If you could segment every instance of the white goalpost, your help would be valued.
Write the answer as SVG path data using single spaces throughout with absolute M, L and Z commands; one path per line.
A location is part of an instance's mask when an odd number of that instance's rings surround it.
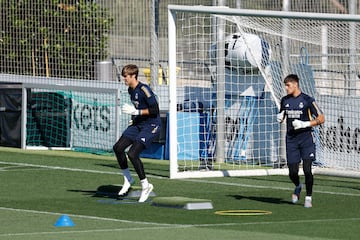
M 301 90 L 314 97 L 324 112 L 326 119 L 325 125 L 314 128 L 314 134 L 317 147 L 316 173 L 352 176 L 360 176 L 360 111 L 358 107 L 360 103 L 360 15 L 349 15 L 250 10 L 219 7 L 168 5 L 169 52 L 169 136 L 170 178 L 183 178 L 233 176 L 250 176 L 276 174 L 287 174 L 284 140 L 285 136 L 285 127 L 275 121 L 280 99 L 285 93 L 282 79 L 290 73 L 299 74 Z

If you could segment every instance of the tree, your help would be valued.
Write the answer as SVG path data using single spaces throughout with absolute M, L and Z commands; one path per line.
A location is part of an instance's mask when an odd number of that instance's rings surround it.
M 106 59 L 108 55 L 107 51 L 108 45 L 108 40 L 107 36 L 113 21 L 109 14 L 107 9 L 103 8 L 98 4 L 92 1 L 78 0 L 80 1 L 68 0 L 51 0 L 47 1 L 39 0 L 1 0 L 1 24 L 0 47 L 0 58 L 2 63 L 0 69 L 1 73 L 68 78 L 95 79 L 96 75 L 95 72 L 96 62 Z

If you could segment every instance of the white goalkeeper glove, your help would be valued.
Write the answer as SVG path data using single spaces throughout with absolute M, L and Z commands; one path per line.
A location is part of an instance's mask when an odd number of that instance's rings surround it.
M 277 114 L 277 121 L 280 123 L 284 120 L 285 112 L 284 110 L 282 111 L 281 112 Z
M 305 128 L 310 127 L 310 121 L 303 121 L 296 119 L 292 122 L 292 124 L 295 130 L 302 128 Z
M 124 104 L 122 108 L 122 112 L 127 114 L 134 115 L 140 115 L 140 110 L 136 109 L 133 105 L 128 104 Z

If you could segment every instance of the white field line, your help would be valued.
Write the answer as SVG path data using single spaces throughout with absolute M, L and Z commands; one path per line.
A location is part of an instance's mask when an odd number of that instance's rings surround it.
M 82 230 L 72 231 L 67 229 L 66 231 L 46 232 L 15 233 L 4 233 L 0 234 L 0 237 L 19 236 L 42 235 L 46 235 L 50 234 L 55 235 L 60 234 L 83 233 L 109 232 L 128 231 L 150 230 L 152 229 L 156 230 L 165 229 L 187 228 L 198 227 L 210 227 L 233 226 L 258 225 L 267 225 L 276 224 L 278 227 L 278 224 L 288 224 L 307 223 L 328 222 L 351 221 L 360 221 L 360 218 L 348 218 L 326 219 L 297 220 L 289 221 L 279 221 L 257 222 L 230 223 L 204 224 L 166 224 L 151 222 L 146 222 L 123 220 L 119 219 L 107 218 L 91 216 L 71 214 L 67 216 L 95 220 L 106 221 L 121 222 L 126 223 L 137 224 L 152 225 L 154 226 L 140 227 L 120 228 L 102 229 Z M 29 213 L 38 214 L 57 215 L 61 215 L 61 213 L 20 209 L 0 207 L 0 210 L 7 211 L 25 212 Z
M 42 168 L 56 170 L 64 170 L 68 171 L 85 172 L 93 173 L 108 174 L 112 174 L 116 175 L 120 174 L 121 175 L 120 171 L 118 172 L 110 172 L 106 171 L 90 170 L 86 169 L 70 168 L 55 166 L 41 165 L 24 163 L 8 162 L 6 162 L 0 161 L 0 164 L 9 164 L 19 166 L 33 167 L 38 168 Z
M 57 170 L 64 170 L 69 171 L 84 172 L 101 174 L 105 174 L 122 175 L 121 171 L 115 172 L 103 171 L 95 170 L 83 169 L 54 166 L 42 165 L 23 163 L 10 162 L 6 162 L 0 161 L 0 164 L 9 164 L 19 166 L 23 166 L 41 168 Z M 178 181 L 183 181 L 203 183 L 208 183 L 222 185 L 242 187 L 252 188 L 269 189 L 291 191 L 294 189 L 292 188 L 279 187 L 260 185 L 255 185 L 235 183 L 229 183 L 220 181 L 201 179 L 178 179 Z M 315 190 L 312 192 L 318 193 L 335 195 L 352 196 L 360 196 L 360 194 L 354 193 L 333 192 L 329 191 L 323 191 Z M 162 177 L 150 175 L 148 175 L 154 178 L 163 179 L 167 178 L 166 177 Z
M 99 217 L 93 216 L 84 215 L 70 214 L 65 214 L 68 215 L 70 217 L 75 217 L 80 218 L 97 220 L 108 221 L 116 222 L 141 224 L 152 225 L 173 226 L 175 225 L 169 224 L 162 224 L 151 222 L 134 221 L 118 219 L 110 218 Z M 23 212 L 35 214 L 52 215 L 60 216 L 64 214 L 65 213 L 61 213 L 42 211 L 30 210 L 24 209 L 8 208 L 4 207 L 0 207 L 0 210 L 9 211 L 19 212 Z

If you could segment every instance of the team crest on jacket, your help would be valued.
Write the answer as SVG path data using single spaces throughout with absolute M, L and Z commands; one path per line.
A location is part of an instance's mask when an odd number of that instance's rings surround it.
M 301 101 L 299 104 L 299 108 L 303 108 L 304 106 L 304 105 Z

